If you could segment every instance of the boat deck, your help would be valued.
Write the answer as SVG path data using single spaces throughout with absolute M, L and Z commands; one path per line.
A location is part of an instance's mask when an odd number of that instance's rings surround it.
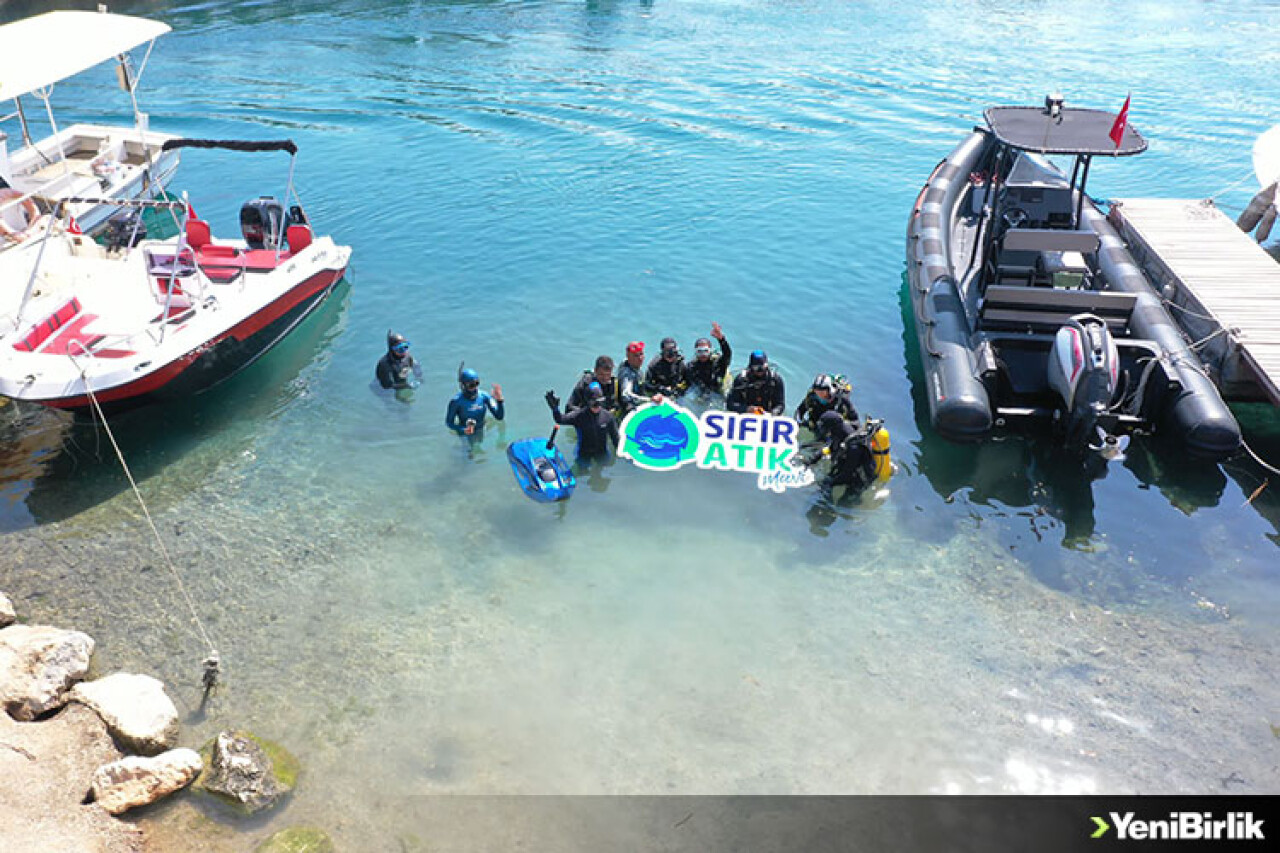
M 1174 306 L 1170 313 L 1195 341 L 1208 338 L 1204 352 L 1217 374 L 1215 378 L 1225 395 L 1238 399 L 1265 397 L 1280 407 L 1280 264 L 1212 203 L 1194 199 L 1120 199 L 1113 204 L 1112 219 L 1127 241 L 1133 254 L 1158 287 L 1175 286 Z

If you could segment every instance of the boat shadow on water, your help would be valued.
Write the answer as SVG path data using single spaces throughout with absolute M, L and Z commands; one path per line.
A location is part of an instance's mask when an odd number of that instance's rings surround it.
M 306 392 L 306 383 L 298 380 L 344 327 L 350 284 L 344 280 L 335 287 L 329 298 L 266 355 L 204 393 L 170 402 L 158 403 L 108 416 L 108 423 L 137 483 L 141 484 L 174 465 L 191 462 L 192 451 L 216 434 L 222 449 L 200 457 L 205 470 L 188 472 L 183 480 L 206 479 L 223 462 L 239 459 L 251 447 L 256 430 L 251 425 L 277 415 Z M 6 404 L 0 408 L 0 497 L 0 533 L 63 521 L 109 500 L 130 488 L 110 440 L 97 418 L 0 398 Z

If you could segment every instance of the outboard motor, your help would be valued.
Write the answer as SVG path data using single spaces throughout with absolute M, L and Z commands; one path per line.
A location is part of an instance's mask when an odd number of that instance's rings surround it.
M 1048 379 L 1050 385 L 1063 401 L 1065 442 L 1070 448 L 1084 448 L 1095 436 L 1099 417 L 1106 412 L 1117 387 L 1119 366 L 1117 349 L 1105 321 L 1091 314 L 1082 314 L 1072 318 L 1058 330 L 1049 356 Z
M 103 237 L 106 249 L 111 252 L 133 247 L 143 240 L 147 239 L 148 232 L 140 210 L 124 209 L 111 216 L 106 222 Z
M 249 249 L 275 249 L 279 247 L 284 227 L 284 209 L 282 204 L 272 196 L 263 196 L 247 202 L 242 207 L 240 213 L 240 222 L 243 236 Z

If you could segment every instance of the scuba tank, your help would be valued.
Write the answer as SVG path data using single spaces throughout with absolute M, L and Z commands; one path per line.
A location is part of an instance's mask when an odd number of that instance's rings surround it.
M 874 477 L 875 481 L 887 481 L 894 471 L 894 466 L 890 457 L 890 436 L 888 431 L 882 421 L 871 421 L 869 425 L 872 429 L 869 445 L 872 454 Z
M 847 454 L 859 452 L 854 448 L 865 448 L 866 451 L 858 465 L 858 478 L 860 482 L 854 486 L 860 492 L 875 483 L 887 481 L 895 469 L 890 457 L 890 436 L 881 419 L 874 419 L 868 416 L 860 429 L 846 439 L 842 447 L 841 456 L 847 458 Z

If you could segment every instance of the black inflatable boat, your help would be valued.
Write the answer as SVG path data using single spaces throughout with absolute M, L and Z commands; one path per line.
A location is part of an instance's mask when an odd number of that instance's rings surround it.
M 1073 449 L 1112 447 L 1118 434 L 1158 431 L 1176 436 L 1192 455 L 1220 460 L 1238 451 L 1241 439 L 1238 424 L 1165 308 L 1161 296 L 1138 267 L 1117 232 L 1084 190 L 1093 158 L 1136 155 L 1148 147 L 1141 135 L 1110 112 L 1063 107 L 1060 97 L 1050 96 L 1043 107 L 993 107 L 984 112 L 988 127 L 978 127 L 935 168 L 912 209 L 907 240 L 908 282 L 933 428 L 947 439 L 977 441 L 1006 428 L 1048 429 Z M 1049 157 L 1062 157 L 1070 167 L 1070 178 Z

